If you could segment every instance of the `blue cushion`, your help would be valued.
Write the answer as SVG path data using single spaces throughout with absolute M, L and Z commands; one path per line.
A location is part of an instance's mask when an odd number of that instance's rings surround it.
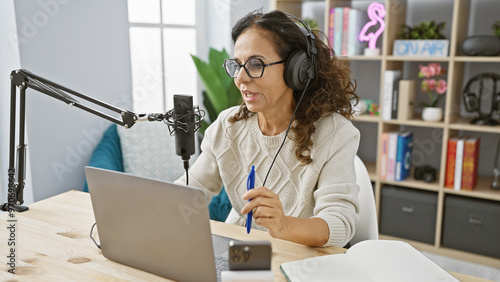
M 232 206 L 229 200 L 226 192 L 224 187 L 222 187 L 222 189 L 219 195 L 212 197 L 212 199 L 209 205 L 210 218 L 213 220 L 224 222 L 228 215 L 231 210 Z
M 123 172 L 124 170 L 123 166 L 121 146 L 119 137 L 117 133 L 117 128 L 116 124 L 111 124 L 108 128 L 104 133 L 102 138 L 93 153 L 89 162 L 88 166 L 96 167 L 106 169 Z M 88 193 L 88 186 L 85 180 L 84 187 L 84 191 Z

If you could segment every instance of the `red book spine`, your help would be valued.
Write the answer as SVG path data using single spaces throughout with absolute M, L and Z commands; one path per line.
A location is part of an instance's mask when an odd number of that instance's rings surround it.
M 462 190 L 467 190 L 471 191 L 475 188 L 477 181 L 478 166 L 479 148 L 480 138 L 473 138 L 465 140 L 464 147 L 464 152 L 462 172 Z
M 448 140 L 447 158 L 446 165 L 445 186 L 447 188 L 454 188 L 455 163 L 456 152 L 457 142 L 457 138 L 452 138 Z

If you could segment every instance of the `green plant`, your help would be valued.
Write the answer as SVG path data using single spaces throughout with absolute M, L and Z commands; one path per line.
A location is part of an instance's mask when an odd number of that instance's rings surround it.
M 419 25 L 412 27 L 403 23 L 402 27 L 402 31 L 397 34 L 397 39 L 447 39 L 442 33 L 445 26 L 445 22 L 443 22 L 436 24 L 434 20 L 429 22 L 423 22 Z
M 492 28 L 494 34 L 498 37 L 500 37 L 500 20 L 496 20 L 494 24 L 493 24 L 491 28 Z
M 307 23 L 309 26 L 311 30 L 318 30 L 319 28 L 319 26 L 316 20 L 311 18 L 303 18 L 303 21 Z
M 228 76 L 223 67 L 224 59 L 230 58 L 224 48 L 221 52 L 210 47 L 208 62 L 202 61 L 198 56 L 191 55 L 197 69 L 199 75 L 206 89 L 202 92 L 203 96 L 203 104 L 205 107 L 209 120 L 205 119 L 199 132 L 204 133 L 209 124 L 216 119 L 220 112 L 228 108 L 239 104 L 241 97 L 240 92 L 234 83 L 234 79 Z

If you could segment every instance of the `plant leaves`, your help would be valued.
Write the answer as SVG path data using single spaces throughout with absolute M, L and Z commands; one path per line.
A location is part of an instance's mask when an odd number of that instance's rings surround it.
M 227 103 L 227 99 L 226 95 L 221 95 L 221 93 L 226 93 L 226 90 L 223 85 L 219 77 L 212 69 L 208 64 L 202 61 L 198 57 L 191 55 L 199 74 L 201 79 L 205 86 L 207 92 L 207 96 L 211 101 L 215 109 L 219 113 L 226 108 Z
M 222 49 L 222 51 L 219 51 L 213 48 L 210 48 L 209 55 L 209 64 L 214 73 L 217 75 L 221 82 L 225 90 L 226 89 L 227 89 L 233 81 L 233 79 L 229 77 L 224 69 L 223 64 L 225 59 L 229 58 L 229 56 L 225 50 L 226 49 Z
M 203 103 L 207 112 L 207 113 L 211 123 L 212 122 L 217 118 L 218 114 L 214 106 L 208 96 L 206 91 L 203 91 L 202 93 L 203 99 Z

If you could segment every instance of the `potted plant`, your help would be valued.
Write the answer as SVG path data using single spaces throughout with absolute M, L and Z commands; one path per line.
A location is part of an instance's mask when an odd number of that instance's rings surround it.
M 428 121 L 440 121 L 443 115 L 442 110 L 437 104 L 447 91 L 447 84 L 446 80 L 441 77 L 446 73 L 439 63 L 429 63 L 427 66 L 419 65 L 420 70 L 418 76 L 423 79 L 421 83 L 421 90 L 426 93 L 429 99 L 429 103 L 423 102 L 422 105 L 424 108 L 422 114 L 422 119 Z
M 448 55 L 448 50 L 449 42 L 442 32 L 445 26 L 445 22 L 437 23 L 434 20 L 429 22 L 423 22 L 419 25 L 413 26 L 413 27 L 406 24 L 402 24 L 402 30 L 397 35 L 397 40 L 394 41 L 393 55 L 398 56 L 422 56 L 445 57 Z
M 234 83 L 234 79 L 228 76 L 223 67 L 223 63 L 225 59 L 230 58 L 224 48 L 220 51 L 210 48 L 208 62 L 202 61 L 198 56 L 191 55 L 197 69 L 199 75 L 206 89 L 202 92 L 203 98 L 203 104 L 207 112 L 209 121 L 205 118 L 199 131 L 203 134 L 210 123 L 216 119 L 220 112 L 232 106 L 239 105 L 241 97 L 240 92 Z

